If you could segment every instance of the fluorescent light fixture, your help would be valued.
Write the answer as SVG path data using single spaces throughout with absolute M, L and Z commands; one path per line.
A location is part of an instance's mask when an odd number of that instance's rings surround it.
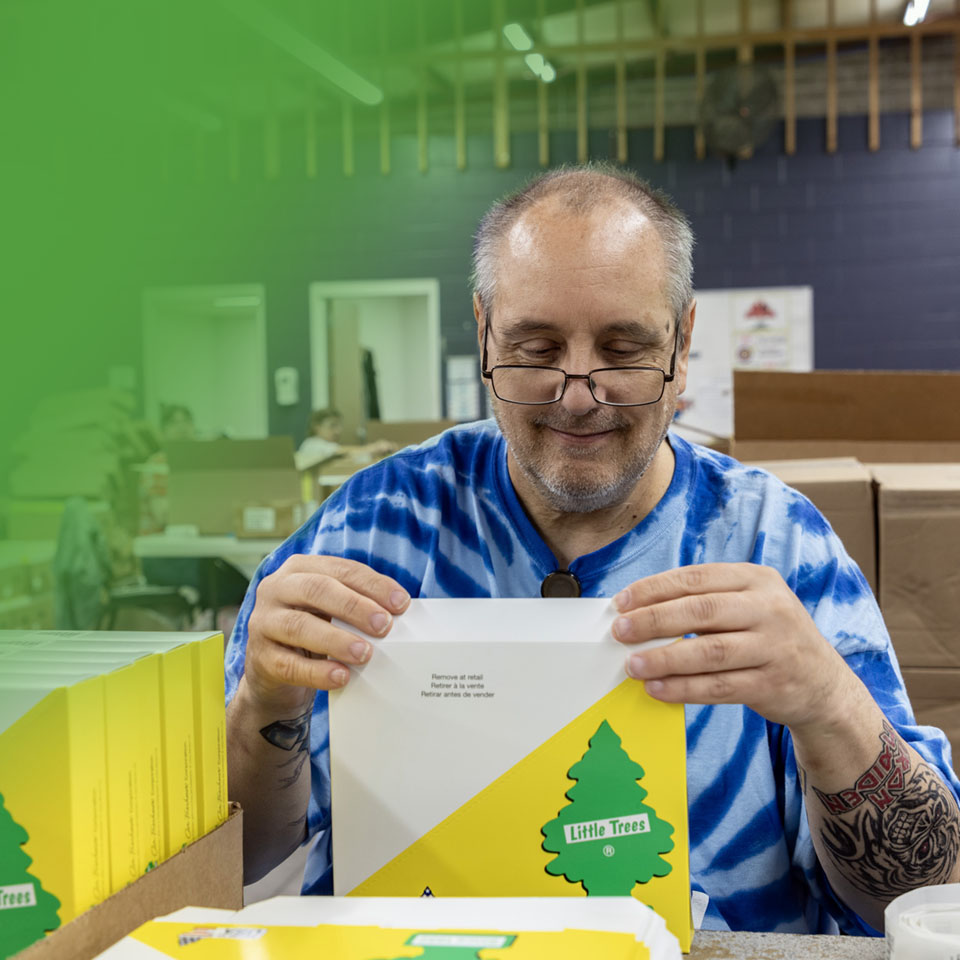
M 514 22 L 508 24 L 503 27 L 503 33 L 506 38 L 517 51 L 526 51 L 532 49 L 533 45 L 533 41 L 521 24 Z
M 366 105 L 375 106 L 383 102 L 384 96 L 382 91 L 365 78 L 334 57 L 285 20 L 279 17 L 256 0 L 220 0 L 223 6 L 269 40 L 344 92 Z
M 911 27 L 916 25 L 924 20 L 928 11 L 929 5 L 929 0 L 910 0 L 906 8 L 903 19 L 904 24 Z
M 532 73 L 544 82 L 549 83 L 556 79 L 556 70 L 540 53 L 531 53 L 524 57 L 525 62 Z

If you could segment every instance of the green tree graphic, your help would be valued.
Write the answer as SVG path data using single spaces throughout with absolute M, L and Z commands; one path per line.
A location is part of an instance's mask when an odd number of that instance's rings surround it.
M 494 949 L 507 949 L 515 942 L 516 935 L 487 932 L 475 934 L 463 934 L 459 933 L 446 935 L 438 933 L 416 933 L 409 937 L 406 946 L 420 946 L 422 951 L 415 960 L 477 960 L 481 950 Z M 487 942 L 453 943 L 441 945 L 425 943 L 422 941 L 445 936 L 464 940 L 483 941 Z M 406 960 L 406 958 L 394 958 L 394 960 Z
M 605 719 L 590 740 L 587 752 L 568 770 L 568 777 L 578 782 L 564 794 L 571 802 L 540 830 L 545 838 L 541 848 L 558 855 L 544 867 L 551 875 L 564 876 L 571 883 L 581 883 L 588 895 L 611 896 L 630 895 L 636 883 L 647 883 L 653 876 L 663 877 L 671 871 L 671 864 L 658 856 L 673 850 L 673 825 L 657 817 L 653 808 L 642 803 L 648 793 L 636 782 L 644 776 L 644 769 L 621 748 L 621 740 Z
M 61 901 L 42 888 L 40 882 L 26 871 L 33 861 L 21 847 L 29 838 L 25 829 L 14 821 L 4 805 L 4 798 L 0 793 L 0 958 L 9 957 L 41 938 L 47 932 L 55 929 L 61 924 L 57 913 Z

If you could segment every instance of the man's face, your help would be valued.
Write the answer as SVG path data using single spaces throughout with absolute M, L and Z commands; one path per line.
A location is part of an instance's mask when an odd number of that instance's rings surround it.
M 498 364 L 533 364 L 558 367 L 573 375 L 603 367 L 651 365 L 669 371 L 676 329 L 664 282 L 666 268 L 660 239 L 653 224 L 631 205 L 616 200 L 583 214 L 571 213 L 554 200 L 546 200 L 525 213 L 506 236 L 499 261 L 497 300 L 489 314 L 488 369 Z M 589 512 L 625 501 L 657 453 L 685 383 L 687 347 L 677 351 L 676 380 L 667 384 L 660 402 L 633 408 L 597 404 L 585 380 L 569 381 L 562 399 L 554 404 L 525 406 L 501 401 L 491 393 L 492 407 L 517 465 L 549 507 L 565 512 Z

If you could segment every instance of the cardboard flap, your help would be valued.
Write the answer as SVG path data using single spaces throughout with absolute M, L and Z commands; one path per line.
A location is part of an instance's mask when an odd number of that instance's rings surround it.
M 802 373 L 771 371 L 734 371 L 734 435 L 737 440 L 863 440 L 886 441 L 955 441 L 960 435 L 960 373 L 865 371 L 818 371 Z

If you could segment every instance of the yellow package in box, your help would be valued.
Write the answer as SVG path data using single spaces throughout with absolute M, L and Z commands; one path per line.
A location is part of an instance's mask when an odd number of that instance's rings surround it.
M 203 940 L 203 956 L 212 960 L 293 960 L 297 958 L 334 957 L 338 960 L 429 960 L 474 959 L 481 957 L 485 960 L 582 960 L 587 957 L 601 957 L 605 960 L 651 960 L 649 949 L 630 934 L 589 930 L 535 931 L 482 931 L 464 930 L 444 931 L 332 925 L 309 927 L 265 926 L 238 922 L 230 925 L 218 925 L 154 921 L 135 930 L 124 942 L 136 941 L 153 949 L 161 957 L 191 957 L 196 950 L 196 944 Z
M 196 743 L 198 763 L 197 782 L 201 831 L 205 835 L 226 820 L 228 811 L 226 750 L 225 690 L 222 634 L 203 639 L 191 645 L 194 670 L 194 720 L 196 727 Z
M 103 676 L 106 724 L 108 801 L 112 891 L 117 891 L 159 863 L 163 856 L 164 796 L 162 790 L 159 676 L 159 655 L 150 655 Z
M 107 897 L 110 891 L 104 723 L 103 680 L 98 676 L 59 687 L 65 677 L 37 675 L 5 676 L 0 693 L 6 710 L 18 710 L 15 704 L 35 703 L 9 725 L 0 716 L 0 805 L 18 828 L 13 835 L 0 827 L 0 890 L 19 889 L 0 919 L 0 952 L 14 929 L 33 922 L 31 942 L 48 930 L 67 922 Z M 7 866 L 25 855 L 32 861 L 28 873 L 8 875 Z M 59 902 L 55 917 L 51 917 L 50 894 Z M 31 920 L 23 910 L 39 909 L 39 919 Z
M 194 658 L 191 644 L 185 644 L 161 654 L 160 677 L 162 754 L 166 817 L 165 832 L 165 856 L 171 856 L 201 835 L 197 783 L 197 759 L 194 693 L 193 684 Z M 215 641 L 221 642 L 218 634 Z

